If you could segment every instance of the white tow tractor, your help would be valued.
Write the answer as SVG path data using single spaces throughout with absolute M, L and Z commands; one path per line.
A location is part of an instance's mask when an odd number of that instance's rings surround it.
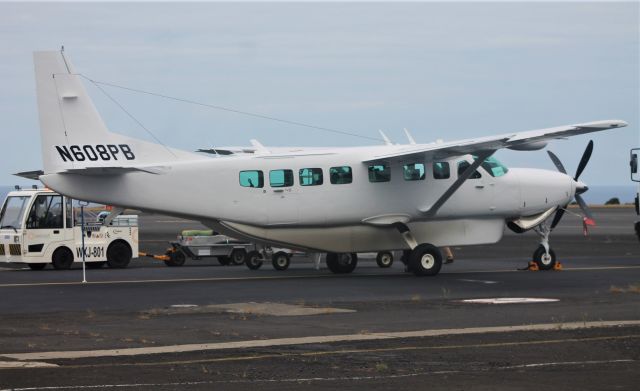
M 82 262 L 84 256 L 87 268 L 100 268 L 106 264 L 112 268 L 126 268 L 134 255 L 138 253 L 138 223 L 137 216 L 118 216 L 102 221 L 89 221 L 85 218 L 84 232 L 81 226 L 81 218 L 74 211 L 74 203 L 72 199 L 61 195 L 51 190 L 42 188 L 22 189 L 16 187 L 16 191 L 9 192 L 0 212 L 0 262 L 9 263 L 26 263 L 32 270 L 40 270 L 45 268 L 47 264 L 52 264 L 55 269 L 69 269 L 74 262 Z

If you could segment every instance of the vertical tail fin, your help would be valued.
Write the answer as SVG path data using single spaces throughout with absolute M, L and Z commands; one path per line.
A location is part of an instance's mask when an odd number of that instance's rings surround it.
M 34 52 L 34 60 L 44 171 L 46 173 L 61 172 L 70 169 L 79 169 L 93 167 L 128 167 L 142 165 L 165 163 L 180 158 L 201 159 L 200 156 L 186 152 L 170 149 L 160 145 L 127 137 L 109 132 L 82 83 L 81 76 L 75 72 L 72 64 L 62 51 Z
M 37 95 L 42 146 L 42 154 L 45 173 L 61 171 L 70 168 L 74 168 L 74 163 L 80 163 L 88 160 L 74 159 L 73 152 L 69 149 L 74 145 L 81 149 L 85 145 L 107 144 L 109 132 L 93 104 L 84 87 L 70 62 L 65 57 L 62 51 L 34 52 L 34 59 Z

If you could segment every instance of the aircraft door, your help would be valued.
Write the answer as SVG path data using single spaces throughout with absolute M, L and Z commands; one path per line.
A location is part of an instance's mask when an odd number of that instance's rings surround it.
M 268 224 L 272 225 L 297 224 L 299 220 L 299 210 L 297 189 L 294 186 L 294 170 L 286 169 L 269 170 L 269 187 L 265 194 L 265 200 L 264 205 L 267 215 Z
M 477 214 L 484 214 L 495 209 L 494 195 L 494 185 L 491 177 L 485 172 L 479 169 L 471 175 L 454 195 L 452 201 L 454 201 L 458 212 L 462 212 L 470 215 Z M 465 160 L 461 160 L 456 163 L 457 172 L 460 176 L 471 164 Z
M 63 199 L 62 195 L 46 194 L 36 196 L 27 216 L 25 226 L 26 232 L 24 245 L 29 254 L 38 255 L 45 253 L 50 246 L 57 247 L 58 244 L 66 240 L 67 231 L 64 228 L 65 219 Z

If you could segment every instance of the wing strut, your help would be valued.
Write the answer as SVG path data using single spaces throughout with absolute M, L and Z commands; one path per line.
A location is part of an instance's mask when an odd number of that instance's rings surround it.
M 462 185 L 476 170 L 483 162 L 495 152 L 495 150 L 489 150 L 478 152 L 477 156 L 474 161 L 458 178 L 440 197 L 431 207 L 425 210 L 421 209 L 427 217 L 433 217 L 444 204 Z

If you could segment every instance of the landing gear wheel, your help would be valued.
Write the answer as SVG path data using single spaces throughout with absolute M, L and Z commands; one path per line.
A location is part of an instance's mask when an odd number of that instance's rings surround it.
M 534 253 L 533 256 L 533 260 L 536 264 L 540 270 L 549 270 L 553 269 L 556 264 L 556 256 L 554 251 L 550 247 L 548 255 L 544 247 L 544 246 L 540 245 Z
M 102 261 L 100 262 L 88 262 L 86 263 L 86 267 L 89 269 L 99 269 L 103 267 L 106 263 L 107 262 Z
M 350 273 L 356 268 L 357 264 L 357 253 L 327 253 L 326 258 L 326 263 L 328 268 L 334 273 L 339 274 L 343 274 Z
M 289 267 L 290 263 L 290 258 L 288 254 L 282 251 L 280 251 L 273 254 L 272 259 L 272 264 L 275 270 L 279 270 L 280 271 L 285 270 Z
M 126 268 L 131 260 L 132 256 L 132 252 L 131 249 L 127 243 L 122 241 L 118 241 L 111 243 L 107 250 L 107 265 L 111 268 Z
M 31 270 L 43 270 L 46 266 L 48 264 L 44 263 L 30 263 L 28 265 Z
M 246 254 L 245 259 L 245 263 L 248 268 L 252 270 L 256 270 L 260 268 L 261 267 L 263 263 L 260 252 L 256 251 L 251 251 L 247 253 Z
M 186 261 L 186 257 L 183 252 L 178 250 L 179 251 L 172 251 L 167 254 L 168 255 L 170 259 L 166 261 L 164 261 L 166 265 L 170 267 L 174 267 L 183 266 Z
M 221 265 L 226 266 L 230 264 L 231 262 L 231 258 L 228 256 L 218 256 L 217 259 L 220 264 Z
M 74 261 L 73 253 L 67 247 L 62 247 L 55 250 L 52 256 L 52 262 L 54 269 L 59 270 L 66 270 L 70 268 Z
M 384 252 L 380 252 L 377 254 L 376 261 L 377 265 L 381 268 L 387 268 L 391 267 L 394 261 L 394 258 L 392 253 L 387 251 L 382 251 Z
M 409 268 L 416 276 L 433 276 L 438 274 L 442 265 L 442 256 L 440 250 L 436 247 L 430 244 L 419 244 L 411 253 L 409 259 Z
M 245 260 L 246 252 L 244 249 L 234 249 L 231 254 L 230 256 L 231 260 L 232 265 L 241 265 L 243 264 Z

